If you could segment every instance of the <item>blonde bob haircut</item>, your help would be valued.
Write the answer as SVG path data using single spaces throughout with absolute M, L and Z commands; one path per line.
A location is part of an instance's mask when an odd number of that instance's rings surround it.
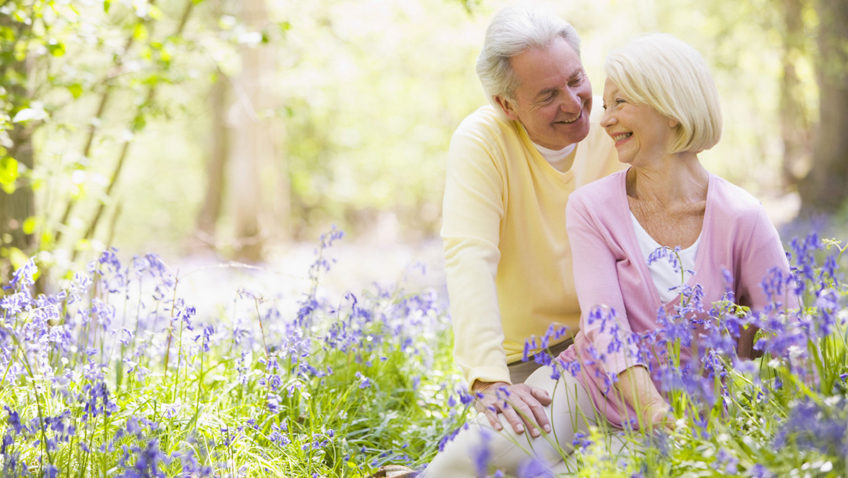
M 607 77 L 616 84 L 623 95 L 632 102 L 650 106 L 662 114 L 679 122 L 672 146 L 672 152 L 699 152 L 710 148 L 716 144 L 721 136 L 722 120 L 718 92 L 705 60 L 694 48 L 669 34 L 651 34 L 634 39 L 621 48 L 614 51 L 608 56 L 604 67 Z

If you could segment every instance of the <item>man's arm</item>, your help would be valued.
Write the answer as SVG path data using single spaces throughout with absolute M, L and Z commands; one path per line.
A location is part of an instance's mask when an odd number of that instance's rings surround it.
M 504 195 L 503 172 L 498 169 L 496 158 L 496 141 L 486 138 L 482 127 L 471 125 L 466 121 L 458 129 L 452 140 L 448 159 L 443 211 L 442 236 L 445 254 L 445 265 L 455 343 L 455 361 L 464 373 L 472 391 L 481 394 L 476 407 L 487 416 L 493 427 L 502 428 L 498 415 L 502 413 L 518 434 L 525 429 L 520 412 L 529 417 L 534 417 L 546 430 L 550 427 L 542 407 L 550 402 L 545 393 L 522 384 L 511 385 L 503 344 L 504 337 L 495 282 L 500 257 L 499 242 L 501 222 L 504 212 Z M 539 435 L 532 421 L 528 420 L 532 435 Z M 505 404 L 502 388 L 509 392 L 509 405 Z

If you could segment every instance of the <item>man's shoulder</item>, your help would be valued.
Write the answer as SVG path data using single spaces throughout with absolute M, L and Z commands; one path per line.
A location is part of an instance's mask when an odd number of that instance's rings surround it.
M 485 159 L 486 161 L 505 162 L 522 155 L 529 154 L 527 145 L 514 122 L 506 118 L 491 105 L 487 105 L 479 108 L 467 116 L 459 125 L 451 138 L 450 151 L 450 157 L 465 161 L 469 158 Z
M 478 135 L 486 135 L 490 136 L 495 135 L 515 134 L 515 130 L 511 121 L 506 118 L 491 105 L 483 105 L 464 118 L 457 128 L 454 137 L 458 136 L 471 134 Z

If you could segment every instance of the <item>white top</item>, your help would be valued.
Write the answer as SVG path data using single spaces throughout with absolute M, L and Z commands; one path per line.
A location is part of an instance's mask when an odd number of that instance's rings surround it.
M 685 249 L 676 251 L 668 247 L 660 245 L 649 235 L 631 212 L 631 217 L 640 249 L 648 265 L 653 282 L 663 303 L 668 303 L 679 295 L 681 286 L 694 274 L 695 257 L 700 239 L 700 235 L 692 245 Z M 681 266 L 682 265 L 683 275 L 681 275 Z
M 566 164 L 566 160 L 576 147 L 576 143 L 567 146 L 559 150 L 555 150 L 544 147 L 535 143 L 533 143 L 536 148 L 545 160 L 549 163 L 556 169 L 559 171 L 564 172 Z

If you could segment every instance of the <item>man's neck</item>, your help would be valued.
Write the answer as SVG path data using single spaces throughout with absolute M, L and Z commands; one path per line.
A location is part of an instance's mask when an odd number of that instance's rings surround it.
M 574 159 L 574 153 L 576 149 L 576 143 L 567 146 L 559 150 L 555 150 L 533 143 L 536 148 L 546 161 L 547 161 L 556 169 L 561 172 L 564 172 L 570 169 Z

